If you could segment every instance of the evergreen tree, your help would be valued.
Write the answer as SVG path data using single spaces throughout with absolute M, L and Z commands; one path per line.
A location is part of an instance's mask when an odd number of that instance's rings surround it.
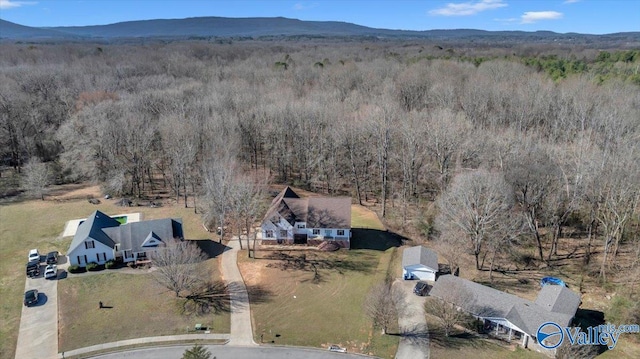
M 191 348 L 186 350 L 182 357 L 182 359 L 210 359 L 212 354 L 206 349 L 203 346 L 196 344 Z M 212 359 L 216 359 L 215 357 Z

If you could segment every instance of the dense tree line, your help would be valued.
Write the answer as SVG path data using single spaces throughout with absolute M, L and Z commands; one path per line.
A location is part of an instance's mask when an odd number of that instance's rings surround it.
M 401 209 L 402 222 L 411 220 L 409 208 L 438 197 L 439 215 L 435 222 L 440 238 L 456 241 L 475 255 L 478 269 L 506 245 L 529 235 L 542 262 L 554 256 L 564 226 L 579 224 L 593 241 L 600 240 L 604 249 L 601 272 L 602 277 L 624 241 L 638 238 L 629 231 L 637 221 L 640 175 L 640 87 L 627 77 L 640 65 L 636 50 L 604 53 L 582 50 L 583 66 L 561 55 L 523 50 L 515 56 L 489 57 L 490 49 L 448 50 L 422 44 L 362 43 L 266 43 L 214 44 L 205 42 L 151 43 L 135 45 L 3 45 L 0 57 L 0 152 L 2 164 L 27 173 L 29 186 L 41 196 L 49 178 L 42 179 L 42 173 L 54 173 L 56 183 L 87 180 L 99 181 L 108 193 L 139 196 L 160 185 L 186 204 L 194 200 L 213 224 L 234 210 L 221 207 L 222 183 L 233 183 L 250 173 L 321 192 L 351 194 L 357 202 L 377 201 L 385 218 L 390 202 Z M 541 243 L 541 228 L 549 229 L 553 245 L 546 253 Z M 250 195 L 237 194 L 239 205 L 254 201 Z M 625 76 L 602 76 L 605 68 Z M 553 68 L 564 67 L 562 75 L 553 75 Z

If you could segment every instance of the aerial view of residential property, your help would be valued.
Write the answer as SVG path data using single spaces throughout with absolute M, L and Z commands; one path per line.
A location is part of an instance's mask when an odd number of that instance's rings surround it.
M 342 358 L 425 359 L 640 359 L 640 1 L 632 0 L 90 0 L 0 0 L 0 359 L 338 359 Z

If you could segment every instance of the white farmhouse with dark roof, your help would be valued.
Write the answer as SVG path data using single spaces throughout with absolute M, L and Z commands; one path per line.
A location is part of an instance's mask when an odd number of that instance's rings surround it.
M 438 257 L 437 253 L 423 246 L 415 246 L 413 247 L 405 248 L 403 252 L 402 262 L 403 272 L 403 279 L 415 279 L 435 281 L 438 270 Z
M 513 339 L 520 340 L 523 347 L 533 347 L 537 350 L 543 352 L 548 351 L 536 343 L 536 334 L 541 325 L 548 322 L 556 323 L 561 327 L 566 327 L 570 325 L 581 302 L 580 295 L 563 286 L 555 285 L 547 285 L 542 287 L 535 301 L 531 301 L 466 279 L 451 275 L 440 276 L 431 290 L 430 295 L 455 305 L 478 319 L 483 321 L 485 328 L 509 341 Z M 545 343 L 549 346 L 554 343 Z
M 163 247 L 168 239 L 183 239 L 182 223 L 181 219 L 172 218 L 144 221 L 122 224 L 100 211 L 95 211 L 83 222 L 79 226 L 67 253 L 71 265 L 76 265 L 83 267 L 92 262 L 103 264 L 110 260 L 120 259 L 124 262 L 140 262 L 149 260 L 149 253 L 154 251 L 159 247 Z
M 345 248 L 350 248 L 351 226 L 351 197 L 314 197 L 302 198 L 289 187 L 285 187 L 273 200 L 261 224 L 261 238 L 263 244 L 304 244 L 316 246 L 326 241 L 331 241 Z

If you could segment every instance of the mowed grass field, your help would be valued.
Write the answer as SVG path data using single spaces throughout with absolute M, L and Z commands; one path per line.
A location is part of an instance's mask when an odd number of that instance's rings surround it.
M 195 214 L 192 208 L 185 208 L 181 205 L 155 208 L 145 207 L 120 207 L 115 205 L 115 200 L 104 200 L 98 205 L 90 204 L 86 199 L 87 193 L 100 197 L 99 188 L 82 189 L 76 196 L 72 193 L 64 198 L 77 198 L 60 201 L 46 200 L 32 200 L 0 205 L 0 318 L 0 359 L 14 358 L 25 283 L 25 265 L 29 249 L 37 247 L 42 255 L 54 249 L 66 253 L 72 237 L 60 238 L 67 220 L 83 218 L 98 209 L 110 215 L 140 212 L 144 219 L 175 217 L 182 218 L 186 239 L 204 239 L 212 237 L 201 226 L 199 215 Z
M 381 335 L 380 330 L 373 328 L 371 319 L 365 315 L 363 304 L 369 289 L 375 284 L 383 281 L 398 249 L 394 246 L 382 246 L 375 243 L 369 243 L 378 249 L 365 249 L 369 240 L 379 242 L 381 238 L 373 237 L 352 238 L 359 249 L 334 252 L 298 251 L 283 251 L 278 253 L 288 259 L 267 259 L 272 251 L 258 251 L 258 259 L 248 259 L 244 253 L 239 253 L 239 264 L 245 280 L 249 286 L 260 285 L 264 292 L 258 297 L 250 294 L 255 341 L 268 343 L 316 347 L 325 347 L 336 343 L 352 352 L 371 354 L 385 358 L 393 358 L 397 349 L 399 336 Z M 374 213 L 359 207 L 356 215 L 352 215 L 358 226 L 370 228 L 384 228 Z M 317 266 L 317 278 L 310 262 Z M 305 255 L 306 262 L 295 261 Z M 392 327 L 391 332 L 398 330 Z
M 105 270 L 101 273 L 60 280 L 58 293 L 60 302 L 59 317 L 59 351 L 66 351 L 97 344 L 133 338 L 153 336 L 187 334 L 187 328 L 193 331 L 194 325 L 200 323 L 217 333 L 229 333 L 229 313 L 196 315 L 180 315 L 180 307 L 173 294 L 169 293 L 154 280 L 151 274 L 123 274 Z M 102 301 L 107 308 L 99 309 L 98 301 Z

